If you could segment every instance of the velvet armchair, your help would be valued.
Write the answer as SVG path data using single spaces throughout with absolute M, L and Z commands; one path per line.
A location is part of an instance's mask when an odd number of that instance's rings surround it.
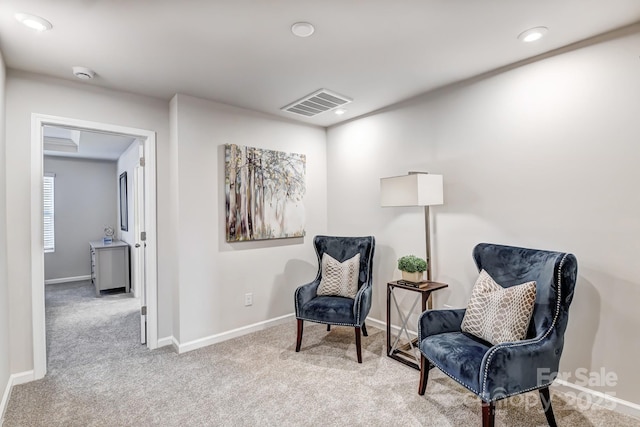
M 294 298 L 297 323 L 297 335 L 296 352 L 300 352 L 303 332 L 303 324 L 305 320 L 318 323 L 326 324 L 329 332 L 331 325 L 349 326 L 355 328 L 356 347 L 358 363 L 362 363 L 361 338 L 361 333 L 367 336 L 365 321 L 370 309 L 372 300 L 372 274 L 375 240 L 373 236 L 361 237 L 346 237 L 324 236 L 315 236 L 313 241 L 318 260 L 319 268 L 315 279 L 310 283 L 301 286 L 296 289 Z M 323 263 L 323 257 L 325 253 L 339 263 L 352 259 L 359 254 L 359 264 L 357 268 L 357 292 L 353 298 L 333 295 L 318 295 L 318 289 L 322 281 Z
M 419 395 L 425 394 L 429 370 L 434 366 L 478 396 L 482 402 L 483 426 L 494 426 L 496 401 L 529 391 L 538 390 L 547 421 L 550 426 L 556 426 L 550 398 L 549 387 L 557 375 L 564 342 L 564 335 L 568 320 L 568 311 L 574 294 L 577 272 L 577 260 L 572 254 L 483 243 L 474 248 L 473 257 L 479 271 L 484 270 L 498 283 L 505 288 L 531 281 L 536 281 L 536 292 L 533 310 L 525 340 L 505 342 L 494 345 L 461 330 L 465 309 L 425 311 L 418 321 L 419 346 L 421 353 L 421 374 L 419 388 Z

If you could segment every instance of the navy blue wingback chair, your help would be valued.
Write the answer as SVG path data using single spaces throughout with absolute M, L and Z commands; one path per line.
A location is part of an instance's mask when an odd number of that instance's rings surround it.
M 367 337 L 365 321 L 370 309 L 372 300 L 372 272 L 375 241 L 374 236 L 360 237 L 315 236 L 314 245 L 317 255 L 319 266 L 317 276 L 313 282 L 298 287 L 295 292 L 295 307 L 297 322 L 297 337 L 296 352 L 300 352 L 303 330 L 303 324 L 304 320 L 320 323 L 327 324 L 327 331 L 333 325 L 350 326 L 355 328 L 356 347 L 358 363 L 362 363 L 361 342 L 361 331 Z M 340 296 L 317 296 L 317 290 L 321 280 L 322 268 L 322 256 L 326 253 L 341 263 L 360 253 L 360 260 L 358 282 L 358 291 L 354 299 Z
M 568 319 L 568 310 L 574 294 L 577 272 L 577 260 L 572 254 L 481 243 L 474 248 L 473 255 L 478 270 L 484 269 L 495 281 L 505 287 L 536 280 L 536 299 L 530 324 L 525 340 L 494 345 L 461 331 L 461 325 L 466 309 L 452 310 L 435 310 L 423 312 L 419 320 L 419 347 L 422 354 L 419 394 L 424 395 L 430 369 L 434 366 L 478 396 L 482 402 L 483 426 L 494 426 L 495 402 L 508 397 L 537 389 L 550 427 L 556 425 L 551 405 L 549 386 L 557 375 Z

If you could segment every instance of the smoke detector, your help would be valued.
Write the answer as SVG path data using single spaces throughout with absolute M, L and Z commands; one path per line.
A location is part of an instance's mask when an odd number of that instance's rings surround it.
M 87 80 L 91 79 L 95 76 L 95 72 L 92 70 L 88 68 L 79 66 L 74 66 L 73 68 L 72 66 L 73 73 L 76 77 L 83 80 Z

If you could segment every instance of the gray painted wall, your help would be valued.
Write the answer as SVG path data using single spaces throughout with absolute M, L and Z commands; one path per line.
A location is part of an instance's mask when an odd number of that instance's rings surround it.
M 6 390 L 10 375 L 9 350 L 9 334 L 10 330 L 9 323 L 9 301 L 7 270 L 7 252 L 6 219 L 6 168 L 3 167 L 0 173 L 0 393 L 2 393 Z M 1 52 L 0 53 L 0 165 L 5 165 L 5 152 L 6 148 L 5 139 L 5 81 L 6 71 Z M 4 408 L 0 407 L 0 420 L 3 414 L 1 413 Z M 0 401 L 2 401 L 2 395 L 0 395 Z
M 44 172 L 56 173 L 55 184 L 55 252 L 45 254 L 45 280 L 57 279 L 89 275 L 90 269 L 88 241 L 101 239 L 104 235 L 103 229 L 108 225 L 117 230 L 117 173 L 116 162 L 66 158 L 45 156 L 44 163 Z
M 328 130 L 328 223 L 331 234 L 375 234 L 377 247 L 372 317 L 385 320 L 385 283 L 397 276 L 396 259 L 407 253 L 425 254 L 424 216 L 420 208 L 379 208 L 379 178 L 400 175 L 416 169 L 444 175 L 444 205 L 432 207 L 432 246 L 435 280 L 450 284 L 448 288 L 434 294 L 436 306 L 465 307 L 478 274 L 470 254 L 475 244 L 483 241 L 571 252 L 578 256 L 578 280 L 571 308 L 560 373 L 571 382 L 640 405 L 640 372 L 638 368 L 640 316 L 638 305 L 640 298 L 640 198 L 635 187 L 640 180 L 638 136 L 640 132 L 640 83 L 638 61 L 639 32 L 570 51 L 503 72 L 435 92 L 334 127 Z M 578 369 L 585 369 L 599 376 L 601 367 L 618 376 L 617 384 L 586 384 Z
M 170 174 L 175 181 L 174 194 L 176 242 L 178 266 L 177 295 L 174 312 L 177 317 L 173 337 L 182 345 L 198 345 L 201 339 L 211 340 L 214 335 L 293 313 L 293 293 L 298 285 L 312 281 L 317 271 L 317 262 L 312 243 L 314 235 L 326 232 L 326 163 L 325 130 L 318 127 L 284 121 L 278 118 L 184 95 L 176 95 L 172 101 L 176 131 L 171 140 L 174 167 Z M 306 155 L 306 193 L 304 199 L 306 218 L 306 238 L 285 239 L 230 243 L 226 243 L 224 223 L 225 214 L 224 191 L 224 143 L 232 143 Z M 244 293 L 253 293 L 253 306 L 244 307 Z

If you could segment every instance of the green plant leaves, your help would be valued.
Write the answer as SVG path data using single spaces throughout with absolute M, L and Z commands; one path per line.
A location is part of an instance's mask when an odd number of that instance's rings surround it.
M 424 272 L 427 268 L 427 262 L 423 259 L 413 255 L 408 255 L 402 257 L 398 259 L 398 269 L 409 273 L 420 272 Z

